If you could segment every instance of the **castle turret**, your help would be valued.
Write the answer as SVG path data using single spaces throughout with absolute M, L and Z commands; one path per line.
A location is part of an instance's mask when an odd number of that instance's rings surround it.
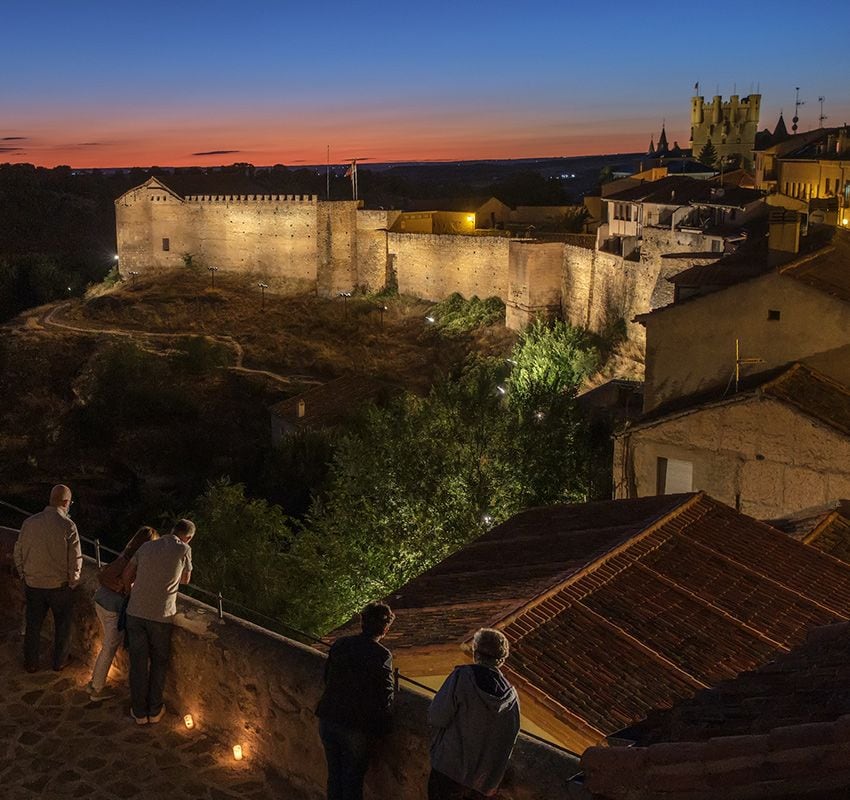
M 667 154 L 669 150 L 665 127 L 663 123 L 656 153 L 660 156 L 663 156 Z
M 757 94 L 742 97 L 734 93 L 725 104 L 721 95 L 715 95 L 712 99 L 707 114 L 702 96 L 691 99 L 691 136 L 690 145 L 694 155 L 699 154 L 710 139 L 719 159 L 734 156 L 740 157 L 745 167 L 752 167 L 753 153 L 758 126 L 761 96 Z

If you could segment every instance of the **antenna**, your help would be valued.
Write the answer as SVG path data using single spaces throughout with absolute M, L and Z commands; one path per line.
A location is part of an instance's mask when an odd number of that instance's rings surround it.
M 739 339 L 735 338 L 735 354 L 736 358 L 735 363 L 735 371 L 734 375 L 735 379 L 735 393 L 737 394 L 739 390 L 740 374 L 740 366 L 764 363 L 764 360 L 760 358 L 741 358 L 740 353 L 740 346 Z
M 818 101 L 820 106 L 819 123 L 819 127 L 823 128 L 823 124 L 826 119 L 828 119 L 828 116 L 824 114 L 824 108 L 825 96 L 819 96 Z
M 792 120 L 792 132 L 796 135 L 798 129 L 799 115 L 799 108 L 803 105 L 805 105 L 805 101 L 801 101 L 799 97 L 799 93 L 800 87 L 795 87 L 795 114 Z

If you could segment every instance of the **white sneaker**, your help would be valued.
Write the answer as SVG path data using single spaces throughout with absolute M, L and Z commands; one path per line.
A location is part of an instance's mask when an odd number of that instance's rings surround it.
M 148 717 L 148 722 L 151 724 L 158 723 L 162 719 L 166 712 L 165 706 L 163 705 L 157 715 L 153 715 Z
M 136 717 L 131 707 L 130 711 L 130 715 L 137 725 L 147 725 L 149 722 L 149 718 L 146 716 L 140 717 Z

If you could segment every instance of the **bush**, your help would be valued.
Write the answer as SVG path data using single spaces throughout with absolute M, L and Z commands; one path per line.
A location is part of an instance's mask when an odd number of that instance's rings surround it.
M 438 328 L 447 333 L 452 334 L 462 333 L 504 322 L 505 316 L 505 304 L 501 299 L 495 296 L 482 300 L 475 295 L 467 301 L 458 293 L 454 293 L 433 307 L 430 314 L 434 319 Z

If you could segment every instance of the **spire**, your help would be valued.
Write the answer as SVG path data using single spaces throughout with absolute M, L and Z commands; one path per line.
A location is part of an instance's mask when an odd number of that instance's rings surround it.
M 650 157 L 651 156 L 655 155 L 655 152 L 654 137 L 651 137 L 649 148 L 647 153 Z
M 662 130 L 659 139 L 657 150 L 658 155 L 667 155 L 669 148 L 667 140 L 665 126 L 663 122 L 662 126 Z
M 782 111 L 781 113 L 773 133 L 773 139 L 777 142 L 788 138 L 788 134 Z

